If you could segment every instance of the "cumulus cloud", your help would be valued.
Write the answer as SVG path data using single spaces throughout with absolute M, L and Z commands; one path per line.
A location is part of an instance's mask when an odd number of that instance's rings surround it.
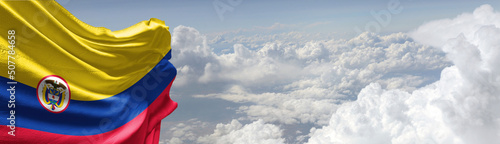
M 176 82 L 176 86 L 184 86 L 189 83 L 196 83 L 196 81 L 203 81 L 198 78 L 203 75 L 205 65 L 217 62 L 215 55 L 208 46 L 205 36 L 201 34 L 195 29 L 183 26 L 179 26 L 174 29 L 172 39 L 172 47 L 175 48 L 172 52 L 176 59 L 172 59 L 172 63 L 178 67 L 178 74 Z
M 271 124 L 267 124 L 262 120 L 258 120 L 252 123 L 243 126 L 238 120 L 233 120 L 228 124 L 218 124 L 215 129 L 213 134 L 198 138 L 198 143 L 203 143 L 214 144 L 212 143 L 221 144 L 252 144 L 250 143 L 257 144 L 283 144 L 285 141 L 285 138 L 281 138 L 282 134 L 282 130 L 277 126 Z
M 409 34 L 417 41 L 428 44 L 432 46 L 439 47 L 443 46 L 448 40 L 456 37 L 461 34 L 467 39 L 471 39 L 475 36 L 475 32 L 481 28 L 486 25 L 490 25 L 498 27 L 500 24 L 500 15 L 498 15 L 490 5 L 483 5 L 475 10 L 473 13 L 465 13 L 460 15 L 453 19 L 445 19 L 433 21 L 427 23 L 421 26 L 416 30 Z
M 381 88 L 392 89 L 403 89 L 407 91 L 411 91 L 435 81 L 439 77 L 434 75 L 449 64 L 445 61 L 443 53 L 436 49 L 414 42 L 410 37 L 403 33 L 396 33 L 383 36 L 370 33 L 364 33 L 352 39 L 334 39 L 299 41 L 272 40 L 256 47 L 246 47 L 247 43 L 233 44 L 231 53 L 215 53 L 207 42 L 207 37 L 193 28 L 184 26 L 174 27 L 172 43 L 174 58 L 172 62 L 178 69 L 178 75 L 172 91 L 185 96 L 194 96 L 200 98 L 216 98 L 242 104 L 234 110 L 241 115 L 236 119 L 241 120 L 261 121 L 261 123 L 277 123 L 285 125 L 285 130 L 290 126 L 300 124 L 308 125 L 308 129 L 314 125 L 319 126 L 327 125 L 340 103 L 353 100 L 363 87 L 373 82 L 379 83 Z M 230 133 L 220 134 L 215 133 L 205 138 L 196 140 L 199 142 L 215 142 L 214 137 L 221 137 Z M 193 137 L 182 137 L 178 138 L 169 136 L 171 143 L 178 142 L 192 142 Z M 307 140 L 308 134 L 295 134 L 300 141 Z M 195 129 L 189 128 L 186 133 Z M 287 140 L 291 140 L 290 136 L 286 136 Z M 243 124 L 238 129 L 244 128 Z
M 285 125 L 310 124 L 323 127 L 311 129 L 306 137 L 299 131 L 297 140 L 304 140 L 311 143 L 494 143 L 500 141 L 500 74 L 500 14 L 487 5 L 478 8 L 472 13 L 465 13 L 455 18 L 428 22 L 409 34 L 398 33 L 382 36 L 371 33 L 364 33 L 354 38 L 346 40 L 339 39 L 311 40 L 304 42 L 273 40 L 254 47 L 247 47 L 245 43 L 233 45 L 230 53 L 214 53 L 205 36 L 192 27 L 178 26 L 173 31 L 174 63 L 178 68 L 179 74 L 173 91 L 192 92 L 194 96 L 201 98 L 217 98 L 242 104 L 234 110 L 245 116 L 226 124 L 218 124 L 212 134 L 198 133 L 199 128 L 210 128 L 209 124 L 198 120 L 177 124 L 169 128 L 169 139 L 163 142 L 172 143 L 286 143 L 283 133 Z M 441 77 L 432 77 L 435 71 L 441 71 Z M 440 51 L 444 52 L 446 57 L 453 65 L 449 65 Z M 248 124 L 240 123 L 248 120 L 254 121 Z
M 446 53 L 446 57 L 452 61 L 454 65 L 443 70 L 439 81 L 410 92 L 396 89 L 389 90 L 376 83 L 371 84 L 361 90 L 356 101 L 342 104 L 331 117 L 328 125 L 318 129 L 311 129 L 309 143 L 441 143 L 468 144 L 479 143 L 486 144 L 500 142 L 500 101 L 500 55 L 500 13 L 494 11 L 490 5 L 483 5 L 472 13 L 466 13 L 452 19 L 434 21 L 423 25 L 411 33 L 414 39 L 425 44 L 439 47 Z
M 165 137 L 169 139 L 162 139 L 159 143 L 175 144 L 192 143 L 196 142 L 197 138 L 201 135 L 205 135 L 211 131 L 214 128 L 209 126 L 209 123 L 201 121 L 197 119 L 191 119 L 186 121 L 177 123 L 171 122 L 162 122 L 162 129 L 168 129 L 169 133 L 162 133 L 162 137 Z
M 183 73 L 182 67 L 197 68 L 204 74 L 191 74 L 190 78 L 198 76 L 198 81 L 202 83 L 209 83 L 225 81 L 222 87 L 227 87 L 223 90 L 212 94 L 195 95 L 199 97 L 221 98 L 229 101 L 241 103 L 252 103 L 255 105 L 241 106 L 238 111 L 246 114 L 251 120 L 263 119 L 269 122 L 276 121 L 287 124 L 305 123 L 326 124 L 328 117 L 335 111 L 336 105 L 341 102 L 339 98 L 353 99 L 364 85 L 374 82 L 379 82 L 385 87 L 412 90 L 419 86 L 429 83 L 432 79 L 427 78 L 421 73 L 430 73 L 435 70 L 439 70 L 446 66 L 442 55 L 435 49 L 415 43 L 409 37 L 402 33 L 398 33 L 385 36 L 381 36 L 370 33 L 365 33 L 357 37 L 349 40 L 310 41 L 303 44 L 279 41 L 266 43 L 261 49 L 251 50 L 241 44 L 235 44 L 233 53 L 219 55 L 215 54 L 210 55 L 215 61 L 206 63 L 202 66 L 190 65 L 181 66 L 180 73 Z
M 266 33 L 248 34 L 244 35 L 226 34 L 212 34 L 207 37 L 210 39 L 209 44 L 218 47 L 230 47 L 231 45 L 236 43 L 243 44 L 250 48 L 259 48 L 263 47 L 266 43 L 276 41 L 293 42 L 303 44 L 309 41 L 316 40 L 331 39 L 335 33 L 311 33 L 296 31 L 289 31 L 291 32 L 273 33 Z M 229 48 L 225 50 L 230 50 Z

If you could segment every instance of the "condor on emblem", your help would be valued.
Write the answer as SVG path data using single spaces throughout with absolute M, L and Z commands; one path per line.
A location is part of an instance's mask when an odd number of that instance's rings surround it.
M 64 111 L 68 106 L 70 102 L 71 94 L 70 88 L 68 84 L 62 77 L 55 75 L 50 75 L 41 79 L 38 84 L 37 88 L 37 92 L 38 100 L 43 107 L 47 110 L 53 113 L 60 113 Z

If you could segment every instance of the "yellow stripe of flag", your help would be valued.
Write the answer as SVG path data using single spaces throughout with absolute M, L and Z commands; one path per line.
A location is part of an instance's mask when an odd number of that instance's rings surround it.
M 111 31 L 105 28 L 91 26 L 80 21 L 54 1 L 0 1 L 0 19 L 2 23 L 0 27 L 1 61 L 7 61 L 8 44 L 7 39 L 7 31 L 12 29 L 16 31 L 16 53 L 15 57 L 16 67 L 16 76 L 15 80 L 30 86 L 36 88 L 39 80 L 48 75 L 58 75 L 64 78 L 71 87 L 72 95 L 71 99 L 86 101 L 90 101 L 104 99 L 119 93 L 131 86 L 145 76 L 170 50 L 170 35 L 163 21 L 153 18 L 148 21 L 144 21 L 126 29 L 118 31 Z M 2 63 L 0 75 L 8 78 L 6 63 Z

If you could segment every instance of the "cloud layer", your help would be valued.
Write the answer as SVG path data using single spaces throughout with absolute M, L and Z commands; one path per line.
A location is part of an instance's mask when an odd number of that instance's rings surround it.
M 494 12 L 492 7 L 487 4 L 476 9 L 472 14 L 466 13 L 452 19 L 434 21 L 423 25 L 410 34 L 419 42 L 435 46 L 440 46 L 454 65 L 443 70 L 439 81 L 411 92 L 407 92 L 403 90 L 386 90 L 376 83 L 371 84 L 363 89 L 358 96 L 358 100 L 341 105 L 331 118 L 328 125 L 318 129 L 311 129 L 309 143 L 444 143 L 466 144 L 479 143 L 485 144 L 492 143 L 498 143 L 500 139 L 500 105 L 500 71 L 499 67 L 500 61 L 500 13 Z
M 203 143 L 214 144 L 212 143 L 221 144 L 247 144 L 251 143 L 260 144 L 283 144 L 285 140 L 282 138 L 282 130 L 277 126 L 270 124 L 265 124 L 263 120 L 258 120 L 252 123 L 243 126 L 240 122 L 236 120 L 232 120 L 230 124 L 218 124 L 215 129 L 213 134 L 198 138 L 198 143 Z
M 416 43 L 404 33 L 398 33 L 382 36 L 371 33 L 364 33 L 350 40 L 336 40 L 286 41 L 279 40 L 268 42 L 256 48 L 248 48 L 246 43 L 233 45 L 233 53 L 216 53 L 209 47 L 206 37 L 193 28 L 182 26 L 173 29 L 173 37 L 174 57 L 172 61 L 178 68 L 178 76 L 173 91 L 187 96 L 192 95 L 199 98 L 218 98 L 242 104 L 234 110 L 244 116 L 237 119 L 247 121 L 259 121 L 259 125 L 269 125 L 276 122 L 285 126 L 276 126 L 267 133 L 271 134 L 277 131 L 292 129 L 298 124 L 322 126 L 327 124 L 341 102 L 353 100 L 363 87 L 373 82 L 380 83 L 384 89 L 403 89 L 410 91 L 439 79 L 435 74 L 449 64 L 444 60 L 444 55 L 436 49 Z M 200 136 L 195 127 L 183 124 L 170 129 L 171 133 L 182 133 L 187 135 L 169 135 L 169 143 L 188 142 L 194 142 L 194 135 Z M 226 137 L 224 142 L 236 142 L 233 132 L 220 133 L 217 127 L 213 134 L 198 138 L 197 142 L 204 143 L 221 142 L 216 139 Z M 301 133 L 306 131 L 297 130 L 295 134 L 283 136 L 290 142 L 307 140 L 308 135 Z M 256 122 L 235 127 L 241 129 L 249 125 L 257 125 Z M 271 136 L 275 140 L 281 141 L 281 137 Z M 224 125 L 234 125 L 234 121 Z M 238 133 L 247 131 L 232 130 Z
M 366 85 L 373 82 L 378 82 L 385 88 L 393 89 L 398 88 L 412 90 L 436 80 L 438 78 L 429 76 L 445 67 L 444 57 L 438 50 L 416 43 L 404 33 L 397 33 L 385 36 L 380 36 L 368 32 L 349 40 L 337 40 L 309 41 L 304 44 L 300 43 L 279 41 L 269 42 L 257 49 L 250 49 L 241 44 L 234 44 L 233 49 L 234 53 L 220 54 L 213 53 L 206 42 L 206 38 L 193 28 L 180 26 L 173 30 L 173 46 L 179 51 L 172 62 L 179 68 L 178 81 L 176 85 L 180 90 L 184 87 L 212 87 L 212 94 L 195 94 L 196 97 L 219 98 L 238 103 L 249 103 L 238 108 L 238 112 L 244 113 L 252 120 L 262 119 L 267 122 L 278 122 L 286 124 L 308 123 L 321 124 L 326 124 L 329 118 L 336 108 L 337 104 L 347 99 L 354 99 L 358 92 Z
M 242 104 L 232 109 L 243 116 L 237 117 L 227 124 L 219 123 L 212 132 L 206 133 L 209 123 L 198 120 L 192 120 L 170 127 L 169 143 L 195 142 L 200 143 L 378 143 L 494 143 L 500 141 L 500 106 L 498 106 L 500 90 L 500 30 L 499 13 L 495 12 L 491 6 L 485 5 L 478 8 L 472 13 L 466 13 L 451 19 L 433 21 L 423 25 L 409 34 L 397 33 L 383 36 L 371 33 L 364 33 L 350 40 L 337 39 L 293 41 L 294 37 L 304 37 L 299 33 L 289 34 L 293 38 L 276 39 L 260 44 L 262 38 L 239 38 L 248 40 L 233 45 L 231 50 L 224 52 L 216 52 L 211 48 L 206 36 L 191 27 L 181 26 L 174 28 L 172 43 L 175 59 L 171 60 L 178 68 L 178 76 L 172 90 L 181 95 L 199 98 L 214 98 Z M 302 126 L 313 127 L 310 132 L 293 129 Z M 204 129 L 205 133 L 201 133 L 198 129 Z

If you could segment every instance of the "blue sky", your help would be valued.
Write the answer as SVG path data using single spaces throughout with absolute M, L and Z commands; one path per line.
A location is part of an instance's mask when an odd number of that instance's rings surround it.
M 179 71 L 171 90 L 171 98 L 180 105 L 173 113 L 162 121 L 161 143 L 313 143 L 443 143 L 475 143 L 479 139 L 491 142 L 500 140 L 500 115 L 497 111 L 500 74 L 498 68 L 500 24 L 500 0 L 363 0 L 359 1 L 337 0 L 207 0 L 203 1 L 159 0 L 142 1 L 122 0 L 89 1 L 57 0 L 64 7 L 82 21 L 94 26 L 119 30 L 151 18 L 158 18 L 165 21 L 172 35 L 172 62 Z M 391 4 L 399 1 L 400 12 L 390 11 Z M 232 10 L 218 14 L 215 4 Z M 492 122 L 483 125 L 483 121 Z
M 72 13 L 83 21 L 95 26 L 102 26 L 114 30 L 122 29 L 141 21 L 153 17 L 165 20 L 167 25 L 174 27 L 181 25 L 195 27 L 201 32 L 208 34 L 212 33 L 232 31 L 240 29 L 251 29 L 257 27 L 269 27 L 276 23 L 295 27 L 287 29 L 273 29 L 266 32 L 300 31 L 313 32 L 330 32 L 341 38 L 352 37 L 356 35 L 354 28 L 359 27 L 362 31 L 365 25 L 371 21 L 377 20 L 371 15 L 371 11 L 378 12 L 388 9 L 389 0 L 383 1 L 364 0 L 358 1 L 332 0 L 334 1 L 320 0 L 305 1 L 297 0 L 288 1 L 282 0 L 271 1 L 257 0 L 243 0 L 237 5 L 233 6 L 224 0 L 220 0 L 221 4 L 226 4 L 233 11 L 226 11 L 222 13 L 223 21 L 219 17 L 214 6 L 215 1 L 208 1 L 152 0 L 147 2 L 126 0 L 122 1 L 115 0 L 99 1 L 74 1 L 61 0 L 60 3 Z M 381 29 L 382 33 L 408 31 L 423 23 L 431 20 L 452 17 L 464 11 L 470 11 L 483 4 L 489 4 L 495 7 L 499 6 L 500 2 L 495 0 L 444 0 L 440 1 L 426 0 L 398 0 L 403 11 L 398 14 L 391 14 L 391 20 L 389 24 Z M 312 24 L 317 24 L 312 27 L 305 27 Z

